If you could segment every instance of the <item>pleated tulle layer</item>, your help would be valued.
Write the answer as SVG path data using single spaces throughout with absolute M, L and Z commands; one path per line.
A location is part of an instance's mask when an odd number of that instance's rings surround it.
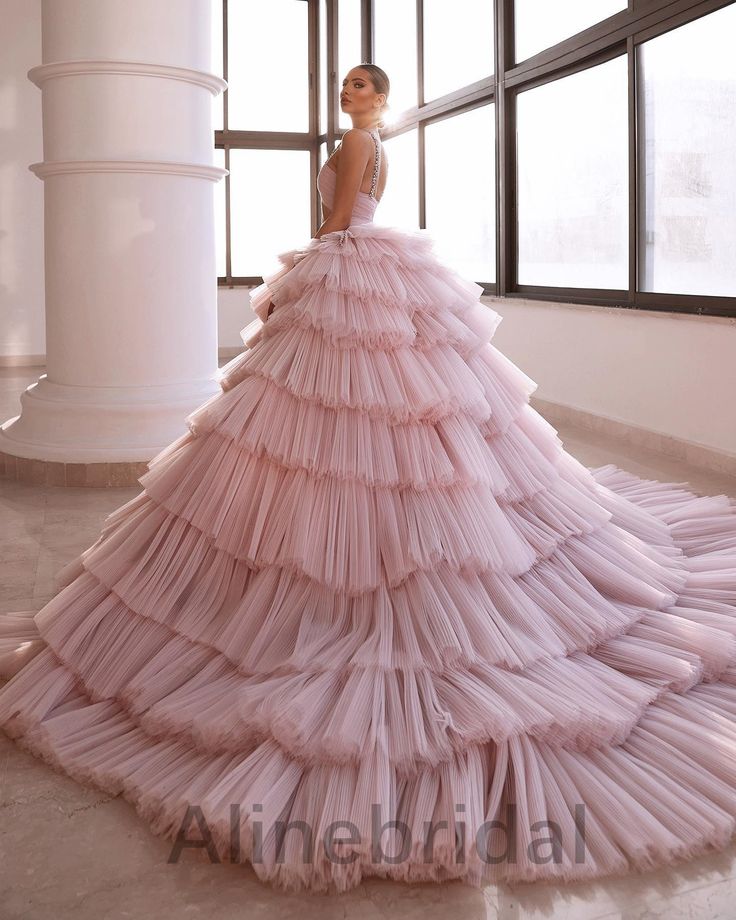
M 699 617 L 629 609 L 629 631 L 597 645 L 589 655 L 575 652 L 555 658 L 546 656 L 517 672 L 482 661 L 433 673 L 424 664 L 399 669 L 335 660 L 325 668 L 284 666 L 250 672 L 202 642 L 187 639 L 160 622 L 136 614 L 87 572 L 37 615 L 36 622 L 51 649 L 36 659 L 38 684 L 58 660 L 76 675 L 92 700 L 119 699 L 152 734 L 185 735 L 189 743 L 210 751 L 244 750 L 256 739 L 274 738 L 291 754 L 312 765 L 325 761 L 358 761 L 366 748 L 378 744 L 397 768 L 411 774 L 422 761 L 436 766 L 470 744 L 491 739 L 499 742 L 519 733 L 579 749 L 625 739 L 646 705 L 670 688 L 681 692 L 703 680 L 717 680 L 736 655 L 734 623 L 724 616 Z M 232 631 L 228 623 L 212 642 L 231 649 Z
M 527 402 L 537 385 L 489 342 L 501 317 L 478 302 L 482 288 L 459 277 L 435 257 L 430 236 L 365 222 L 279 256 L 280 268 L 251 293 L 257 319 L 241 332 L 246 349 L 219 372 L 221 391 L 186 418 L 188 431 L 150 461 L 140 494 L 107 517 L 97 541 L 58 573 L 60 591 L 41 611 L 0 615 L 0 673 L 12 678 L 0 691 L 0 724 L 21 746 L 81 781 L 126 797 L 156 832 L 173 839 L 190 804 L 200 808 L 223 858 L 230 858 L 232 804 L 238 806 L 241 855 L 261 877 L 284 887 L 346 890 L 372 874 L 407 880 L 584 878 L 652 867 L 725 845 L 733 833 L 736 804 L 736 505 L 725 496 L 698 497 L 681 484 L 641 480 L 611 465 L 589 471 L 564 450 L 556 431 Z M 484 821 L 505 820 L 508 811 L 516 817 L 509 836 L 516 855 L 489 863 L 476 839 Z M 375 822 L 403 821 L 412 843 L 395 863 L 375 862 Z M 538 862 L 530 858 L 536 821 L 555 821 L 561 833 L 559 858 Z M 279 860 L 271 821 L 305 821 L 317 844 L 311 859 L 303 860 L 299 834 L 288 835 Z M 320 838 L 333 821 L 354 823 L 354 834 L 335 848 L 353 862 L 332 860 Z M 453 845 L 462 819 L 468 848 L 460 861 Z M 505 847 L 506 835 L 493 829 L 486 857 Z M 254 851 L 255 828 L 265 827 L 263 860 Z M 400 850 L 399 834 L 386 832 L 380 843 Z M 427 820 L 437 825 L 425 850 Z
M 359 479 L 368 485 L 422 488 L 457 481 L 486 483 L 510 501 L 527 497 L 556 478 L 554 466 L 559 460 L 563 447 L 553 428 L 518 395 L 501 409 L 489 409 L 494 425 L 479 422 L 466 412 L 446 413 L 429 425 L 425 420 L 412 420 L 399 424 L 349 406 L 327 407 L 316 401 L 308 401 L 260 375 L 245 376 L 238 386 L 208 401 L 187 418 L 191 434 L 199 438 L 213 430 L 245 452 L 264 456 L 283 466 L 341 479 Z M 159 454 L 145 482 L 150 482 L 168 472 L 170 457 L 191 450 L 192 436 L 183 436 Z M 589 493 L 595 497 L 597 490 L 582 466 L 577 473 L 580 484 L 586 479 Z M 486 402 L 493 399 L 491 385 L 485 384 Z M 503 427 L 494 424 L 503 411 Z
M 653 868 L 727 845 L 736 825 L 736 675 L 732 666 L 719 683 L 698 685 L 684 695 L 669 693 L 649 706 L 624 743 L 587 751 L 567 750 L 522 735 L 505 742 L 472 745 L 438 768 L 422 767 L 413 775 L 402 775 L 379 747 L 364 749 L 359 763 L 303 765 L 271 739 L 245 752 L 215 754 L 193 748 L 180 738 L 154 735 L 136 723 L 115 699 L 92 703 L 62 666 L 22 688 L 25 721 L 4 719 L 6 730 L 21 746 L 81 782 L 126 797 L 155 833 L 172 839 L 184 829 L 191 834 L 193 821 L 186 811 L 195 805 L 222 860 L 250 862 L 258 877 L 287 889 L 346 890 L 375 875 L 408 881 L 461 878 L 470 883 L 540 879 L 572 880 Z M 551 835 L 537 828 L 556 828 L 558 848 L 554 859 L 532 857 Z M 278 822 L 307 831 L 286 833 L 280 851 L 275 842 Z M 311 835 L 313 846 L 304 853 L 303 834 Z M 25 670 L 45 661 L 39 654 Z

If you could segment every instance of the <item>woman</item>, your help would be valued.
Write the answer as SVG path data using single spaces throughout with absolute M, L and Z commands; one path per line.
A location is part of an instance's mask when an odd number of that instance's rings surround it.
M 354 123 L 317 179 L 326 218 L 307 246 L 280 255 L 282 266 L 251 295 L 258 318 L 242 331 L 247 349 L 222 368 L 222 391 L 187 417 L 189 431 L 150 462 L 141 493 L 108 517 L 97 541 L 61 572 L 62 590 L 32 618 L 9 614 L 1 620 L 8 682 L 0 692 L 0 725 L 25 748 L 78 780 L 126 797 L 158 835 L 207 839 L 207 855 L 251 863 L 259 877 L 284 887 L 346 890 L 372 874 L 407 880 L 460 878 L 466 881 L 586 878 L 667 864 L 729 842 L 736 813 L 736 511 L 727 496 L 698 497 L 678 484 L 642 480 L 610 464 L 590 471 L 564 450 L 556 432 L 528 403 L 536 384 L 489 343 L 501 317 L 478 301 L 482 289 L 439 261 L 427 233 L 375 225 L 373 215 L 386 186 L 387 165 L 378 132 L 390 82 L 376 65 L 360 64 L 343 79 L 341 104 Z

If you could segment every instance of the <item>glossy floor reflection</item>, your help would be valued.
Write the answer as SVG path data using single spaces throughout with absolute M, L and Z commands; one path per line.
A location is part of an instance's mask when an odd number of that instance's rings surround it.
M 736 897 L 736 841 L 728 850 L 667 870 L 566 886 L 542 884 L 490 887 L 480 891 L 458 883 L 405 885 L 374 879 L 343 896 L 285 895 L 260 883 L 250 868 L 208 864 L 190 851 L 176 864 L 167 864 L 170 844 L 152 835 L 127 801 L 83 787 L 20 749 L 0 732 L 0 917 L 4 920 L 147 918 L 215 917 L 219 919 L 268 917 L 331 920 L 335 918 L 420 918 L 424 920 L 563 917 L 569 920 L 669 918 L 731 918 Z M 0 610 L 39 609 L 53 594 L 53 575 L 97 538 L 101 521 L 140 490 L 39 487 L 0 480 Z M 736 479 L 702 470 L 580 430 L 557 426 L 566 448 L 589 467 L 612 462 L 640 476 L 690 483 L 699 493 L 736 495 Z M 0 369 L 0 420 L 18 413 L 20 392 L 43 372 L 42 368 Z

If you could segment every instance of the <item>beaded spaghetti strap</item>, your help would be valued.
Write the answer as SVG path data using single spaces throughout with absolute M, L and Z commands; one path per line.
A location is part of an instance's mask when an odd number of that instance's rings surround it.
M 375 145 L 374 167 L 369 196 L 375 199 L 375 194 L 377 187 L 378 179 L 380 171 L 380 141 L 376 129 L 371 129 L 369 133 L 371 134 Z

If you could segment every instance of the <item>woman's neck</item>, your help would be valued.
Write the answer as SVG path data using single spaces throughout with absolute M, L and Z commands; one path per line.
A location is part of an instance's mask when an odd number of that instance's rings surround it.
M 358 124 L 354 120 L 352 126 L 354 128 L 361 128 L 365 130 L 377 130 L 379 126 L 375 123 Z

